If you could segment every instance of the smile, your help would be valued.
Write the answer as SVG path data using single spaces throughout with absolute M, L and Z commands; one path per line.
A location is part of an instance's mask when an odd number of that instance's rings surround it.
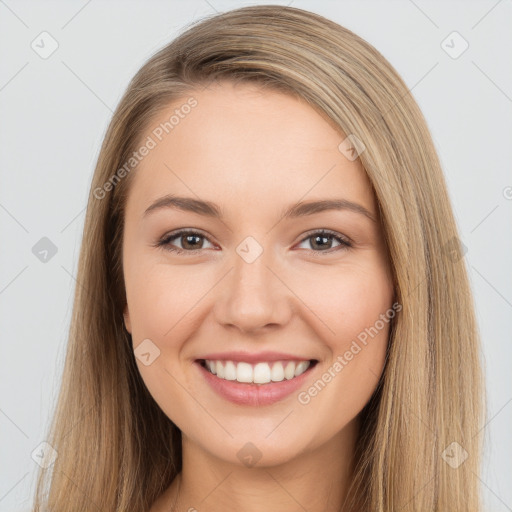
M 317 360 L 279 360 L 268 362 L 261 361 L 252 363 L 240 361 L 209 359 L 199 359 L 194 362 L 207 385 L 219 396 L 228 401 L 241 406 L 269 406 L 284 399 L 297 392 L 310 378 L 311 373 L 315 370 L 318 362 Z
M 236 381 L 242 383 L 267 384 L 271 382 L 280 382 L 284 380 L 290 380 L 303 374 L 310 366 L 315 364 L 316 360 L 300 361 L 286 361 L 260 362 L 256 364 L 252 364 L 247 362 L 241 362 L 214 360 L 200 360 L 202 366 L 218 378 L 230 381 Z

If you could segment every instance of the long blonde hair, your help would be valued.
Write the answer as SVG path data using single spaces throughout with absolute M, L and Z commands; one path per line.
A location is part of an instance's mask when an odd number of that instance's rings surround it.
M 426 122 L 404 81 L 377 50 L 352 32 L 327 19 L 300 9 L 276 6 L 250 6 L 215 15 L 196 23 L 149 59 L 132 80 L 114 114 L 103 142 L 91 186 L 80 255 L 69 341 L 59 397 L 47 440 L 59 454 L 53 465 L 39 473 L 34 511 L 45 505 L 54 512 L 95 510 L 145 512 L 181 469 L 181 433 L 155 403 L 138 373 L 130 337 L 124 326 L 122 313 L 126 302 L 122 266 L 124 207 L 133 172 L 113 180 L 113 174 L 127 161 L 157 113 L 198 86 L 219 79 L 249 81 L 303 98 L 344 135 L 354 134 L 367 148 L 359 156 L 376 194 L 393 270 L 396 298 L 403 308 L 393 320 L 385 369 L 376 392 L 362 412 L 358 456 L 351 491 L 365 511 L 480 511 L 479 484 L 482 422 L 484 407 L 479 338 L 470 286 L 443 174 Z

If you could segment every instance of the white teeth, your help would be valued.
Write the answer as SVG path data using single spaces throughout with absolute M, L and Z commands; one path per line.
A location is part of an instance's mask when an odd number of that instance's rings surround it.
M 225 377 L 223 377 L 227 380 L 236 380 L 237 378 L 237 369 L 233 362 L 231 361 L 227 361 L 225 365 L 225 367 L 224 371 Z
M 278 363 L 274 363 L 274 364 L 271 371 L 271 380 L 275 382 L 278 382 L 284 380 L 284 370 L 283 366 L 281 362 L 276 362 Z
M 303 374 L 310 367 L 310 361 L 278 361 L 273 363 L 261 362 L 254 365 L 245 362 L 221 361 L 217 361 L 205 360 L 205 367 L 213 374 L 222 379 L 247 383 L 266 384 L 272 382 L 279 382 L 285 380 L 290 380 Z
M 300 375 L 306 371 L 310 364 L 309 361 L 302 361 L 297 365 L 295 369 L 294 376 L 296 377 Z
M 252 366 L 248 363 L 242 362 L 237 363 L 237 381 L 244 383 L 249 383 L 253 382 L 253 370 Z M 219 361 L 217 364 L 221 364 Z
M 263 362 L 255 365 L 254 370 L 253 382 L 259 384 L 263 384 L 271 382 L 271 370 L 269 364 Z
M 224 367 L 222 363 L 223 362 L 217 361 L 216 364 L 216 375 L 221 378 L 225 378 Z
M 284 375 L 287 380 L 288 380 L 292 379 L 295 375 L 294 376 L 295 370 L 295 363 L 290 361 L 290 363 L 289 361 L 284 369 Z

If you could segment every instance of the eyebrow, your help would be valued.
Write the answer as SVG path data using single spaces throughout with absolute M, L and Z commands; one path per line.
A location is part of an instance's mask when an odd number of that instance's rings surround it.
M 348 210 L 365 216 L 374 222 L 377 222 L 376 218 L 368 209 L 357 203 L 344 199 L 328 199 L 322 200 L 303 202 L 299 202 L 284 210 L 282 214 L 282 218 L 298 218 L 330 210 Z M 212 202 L 186 197 L 181 197 L 169 194 L 154 201 L 144 212 L 143 217 L 147 217 L 150 213 L 157 210 L 170 208 L 195 213 L 199 215 L 220 219 L 223 219 L 223 213 L 219 206 Z

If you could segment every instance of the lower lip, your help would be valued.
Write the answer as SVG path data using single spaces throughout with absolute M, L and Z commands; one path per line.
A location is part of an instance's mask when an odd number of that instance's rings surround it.
M 198 366 L 207 382 L 212 388 L 216 392 L 222 397 L 229 401 L 239 405 L 262 406 L 274 404 L 290 395 L 299 388 L 305 381 L 313 369 L 317 364 L 309 366 L 307 370 L 299 376 L 289 380 L 285 380 L 278 382 L 271 382 L 266 384 L 240 383 L 236 381 L 222 379 L 213 374 L 203 367 L 200 362 L 196 361 L 196 365 Z

